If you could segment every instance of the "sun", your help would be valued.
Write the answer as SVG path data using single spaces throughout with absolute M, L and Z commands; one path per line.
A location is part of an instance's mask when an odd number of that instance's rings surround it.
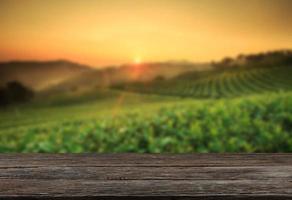
M 141 57 L 137 57 L 135 58 L 134 59 L 134 64 L 139 65 L 143 62 L 142 61 Z

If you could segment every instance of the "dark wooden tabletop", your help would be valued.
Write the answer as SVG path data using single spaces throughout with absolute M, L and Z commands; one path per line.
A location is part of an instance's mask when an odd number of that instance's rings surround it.
M 292 154 L 187 154 L 175 155 L 131 154 L 111 154 L 105 155 L 101 154 L 0 154 L 0 199 L 86 199 L 212 199 L 292 199 Z

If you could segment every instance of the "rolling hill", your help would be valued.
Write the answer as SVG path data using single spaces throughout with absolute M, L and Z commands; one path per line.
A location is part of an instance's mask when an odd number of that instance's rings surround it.
M 49 61 L 45 62 L 35 61 L 16 61 L 10 62 L 0 63 L 0 87 L 11 81 L 18 81 L 27 86 L 37 91 L 42 90 L 51 86 L 57 84 L 82 73 L 92 71 L 92 69 L 88 66 L 75 63 L 69 61 L 61 60 L 55 61 Z
M 53 93 L 66 92 L 82 89 L 89 90 L 100 88 L 108 87 L 114 84 L 136 81 L 149 81 L 158 76 L 162 76 L 165 78 L 171 78 L 185 72 L 206 70 L 210 68 L 210 64 L 197 64 L 186 62 L 171 62 L 149 63 L 144 63 L 140 65 L 126 64 L 121 66 L 109 67 L 99 69 L 64 60 L 58 60 L 56 61 L 39 62 L 35 61 L 28 62 L 22 61 L 17 61 L 2 63 L 0 63 L 0 86 L 4 86 L 7 82 L 14 81 L 18 81 L 37 92 L 55 94 Z
M 126 84 L 116 84 L 113 88 L 136 92 L 178 96 L 185 97 L 208 98 L 213 98 L 228 97 L 259 93 L 271 91 L 277 91 L 292 90 L 292 52 L 288 51 L 279 51 L 275 52 L 269 52 L 265 54 L 248 55 L 244 56 L 242 55 L 235 59 L 229 58 L 217 63 L 213 63 L 213 70 L 197 71 L 183 73 L 168 80 L 157 80 L 144 83 L 140 82 L 134 82 Z
M 136 81 L 141 82 L 147 82 L 157 78 L 158 77 L 162 77 L 165 79 L 170 79 L 175 77 L 179 75 L 179 74 L 197 71 L 211 70 L 210 64 L 202 63 L 198 64 L 186 62 L 161 62 L 159 63 L 145 63 L 137 65 L 132 64 L 128 64 L 120 66 L 93 70 L 85 72 L 64 81 L 60 83 L 54 85 L 42 92 L 43 93 L 51 93 L 49 94 L 64 92 L 91 90 L 96 90 L 102 88 L 108 88 L 114 85 L 119 84 L 125 84 Z
M 67 61 L 35 62 L 18 62 L 4 63 L 0 64 L 0 79 L 2 84 L 10 80 L 17 80 L 37 91 L 40 96 L 52 96 L 62 94 L 78 93 L 78 95 L 90 91 L 97 94 L 102 89 L 115 89 L 141 93 L 186 97 L 207 98 L 231 97 L 235 96 L 272 91 L 288 90 L 292 89 L 292 51 L 282 50 L 256 54 L 244 55 L 240 55 L 236 58 L 226 58 L 218 62 L 197 64 L 188 62 L 166 62 L 134 64 L 129 64 L 120 66 L 97 69 Z

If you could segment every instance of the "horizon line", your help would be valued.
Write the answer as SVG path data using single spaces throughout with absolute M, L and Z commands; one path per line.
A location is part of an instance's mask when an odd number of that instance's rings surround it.
M 0 60 L 0 64 L 15 63 L 42 63 L 63 62 L 72 63 L 78 65 L 86 66 L 92 68 L 100 68 L 119 67 L 131 65 L 135 65 L 135 63 L 133 62 L 126 62 L 118 64 L 112 64 L 96 66 L 91 64 L 83 63 L 79 61 L 76 61 L 72 59 L 64 58 L 58 58 L 54 59 L 18 59 Z M 261 51 L 258 51 L 254 53 L 239 53 L 235 55 L 237 56 L 225 56 L 220 59 L 212 59 L 208 61 L 202 61 L 198 62 L 187 59 L 178 59 L 174 60 L 170 59 L 167 59 L 163 61 L 162 60 L 158 61 L 144 61 L 139 65 L 144 64 L 149 64 L 170 63 L 179 63 L 200 64 L 206 64 L 215 62 L 219 62 L 227 58 L 231 58 L 234 59 L 239 57 L 242 56 L 254 55 L 271 53 L 276 52 L 291 52 L 292 54 L 292 48 L 282 48 L 278 49 Z

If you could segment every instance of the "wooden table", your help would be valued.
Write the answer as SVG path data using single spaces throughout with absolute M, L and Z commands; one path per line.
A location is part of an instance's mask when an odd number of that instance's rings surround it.
M 292 199 L 292 154 L 183 154 L 179 155 L 127 154 L 29 154 L 0 154 L 0 199 L 76 199 L 157 199 Z

